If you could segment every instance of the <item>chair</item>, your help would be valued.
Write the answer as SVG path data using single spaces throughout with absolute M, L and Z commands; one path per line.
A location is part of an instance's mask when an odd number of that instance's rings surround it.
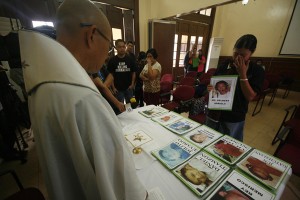
M 159 103 L 160 105 L 166 103 L 170 101 L 171 93 L 172 88 L 173 90 L 173 75 L 171 74 L 165 74 L 161 77 L 160 84 L 160 96 Z
M 176 78 L 176 82 L 179 82 L 179 80 L 185 77 L 190 77 L 195 79 L 196 81 L 198 73 L 197 71 L 190 71 L 185 74 L 183 75 L 178 75 Z
M 208 97 L 209 97 L 208 92 L 206 95 L 194 100 L 190 110 L 188 118 L 189 118 L 201 124 L 205 124 L 207 111 Z
M 273 102 L 277 92 L 281 78 L 279 74 L 275 74 L 267 73 L 265 75 L 265 80 L 266 78 L 269 82 L 269 87 L 271 91 L 272 95 L 271 93 L 271 98 L 268 104 L 269 105 L 271 105 Z
M 173 88 L 173 83 L 168 81 L 161 81 L 160 84 L 160 96 L 159 105 L 164 104 L 170 101 L 171 96 L 171 92 Z
M 257 102 L 252 114 L 252 116 L 254 116 L 258 114 L 261 110 L 266 96 L 271 90 L 269 87 L 269 81 L 266 79 L 265 79 L 262 87 L 262 91 L 256 95 L 256 96 L 253 101 L 256 101 Z M 256 110 L 260 102 L 261 102 L 259 110 L 257 112 Z
M 279 141 L 280 139 L 278 136 L 283 133 L 290 129 L 295 129 L 293 128 L 299 127 L 300 123 L 300 105 L 292 105 L 285 109 L 286 113 L 280 126 L 274 138 L 273 137 L 272 145 L 273 145 Z
M 215 71 L 216 73 L 217 68 L 211 68 L 209 69 L 208 69 L 206 73 L 212 75 L 210 76 L 214 75 Z
M 162 107 L 163 107 L 171 111 L 177 112 L 178 113 L 185 112 L 189 111 L 190 106 L 192 102 L 195 92 L 195 91 L 194 87 L 185 85 L 180 85 L 172 92 L 173 99 L 169 102 L 162 105 Z
M 167 81 L 173 83 L 173 75 L 171 74 L 166 74 L 162 75 L 162 76 L 160 81 Z
M 186 77 L 191 77 L 195 79 L 197 76 L 198 72 L 196 71 L 189 71 L 191 72 L 187 72 L 185 76 Z
M 206 91 L 207 89 L 207 85 L 210 84 L 211 75 L 206 73 L 204 73 L 199 77 L 199 81 L 197 85 L 196 86 L 196 92 L 195 96 L 196 98 L 198 97 L 202 97 Z
M 176 84 L 176 88 L 177 87 L 181 85 L 194 86 L 195 86 L 195 78 L 189 77 L 185 77 L 183 78 L 179 80 L 181 81 L 175 82 L 174 83 Z
M 282 97 L 284 100 L 288 95 L 290 90 L 294 82 L 293 73 L 294 72 L 289 71 L 285 71 L 281 73 L 282 77 L 282 79 L 280 83 L 279 84 L 279 88 L 284 89 L 285 89 L 284 95 Z
M 0 176 L 3 176 L 9 174 L 13 177 L 19 189 L 20 190 L 6 198 L 4 199 L 6 200 L 44 200 L 46 199 L 39 189 L 33 187 L 25 188 L 23 186 L 14 170 L 6 170 L 0 172 Z
M 208 85 L 210 82 L 210 80 L 212 76 L 210 73 L 204 73 L 199 77 L 200 85 L 201 83 L 204 84 Z
M 279 139 L 280 143 L 275 152 L 274 155 L 275 156 L 291 164 L 293 169 L 292 171 L 294 175 L 300 176 L 300 160 L 298 156 L 300 155 L 300 149 L 299 145 L 300 141 L 300 127 L 299 125 L 295 127 L 288 127 L 283 130 L 280 134 L 276 135 L 278 141 Z M 298 119 L 298 125 L 300 121 Z

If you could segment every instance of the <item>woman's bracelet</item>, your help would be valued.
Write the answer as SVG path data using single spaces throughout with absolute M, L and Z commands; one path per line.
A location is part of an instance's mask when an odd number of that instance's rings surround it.
M 240 79 L 240 81 L 248 81 L 247 77 L 246 79 Z

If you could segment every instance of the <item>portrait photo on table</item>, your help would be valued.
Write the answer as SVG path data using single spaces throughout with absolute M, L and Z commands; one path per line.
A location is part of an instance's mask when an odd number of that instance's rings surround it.
M 227 182 L 212 196 L 211 200 L 224 200 L 222 199 L 231 200 L 251 200 L 254 199 L 249 197 L 245 194 L 244 194 L 229 183 Z
M 153 156 L 157 158 L 160 162 L 167 166 L 169 169 L 173 169 L 187 160 L 199 151 L 199 149 L 193 145 L 183 139 L 179 137 L 178 138 L 170 143 L 155 150 L 151 152 Z
M 195 192 L 197 194 L 202 196 L 209 191 L 209 188 L 216 184 L 228 171 L 230 168 L 215 158 L 204 152 L 201 152 L 195 156 L 188 161 L 177 168 L 173 172 L 176 176 Z
M 209 99 L 208 108 L 213 109 L 218 109 L 231 110 L 236 86 L 237 78 L 237 76 L 213 76 L 210 83 L 213 87 L 209 94 Z
M 159 155 L 162 160 L 168 165 L 172 167 L 174 167 L 180 163 L 181 163 L 186 160 L 186 159 L 190 157 L 190 154 L 186 151 L 180 147 L 176 144 L 175 143 L 171 143 L 170 145 L 160 150 L 159 151 Z
M 264 182 L 273 187 L 275 187 L 278 182 L 283 174 L 283 172 L 270 165 L 269 165 L 258 159 L 254 157 L 250 156 L 248 159 L 241 163 L 241 167 L 243 170 L 247 170 L 249 172 L 254 176 Z
M 243 153 L 244 151 L 234 146 L 233 145 L 222 140 L 220 140 L 213 146 L 213 150 L 215 153 L 217 155 L 232 163 L 233 162 L 237 160 Z
M 204 125 L 201 126 L 189 132 L 183 136 L 186 139 L 193 144 L 201 149 L 202 148 L 203 148 L 222 136 L 222 134 Z

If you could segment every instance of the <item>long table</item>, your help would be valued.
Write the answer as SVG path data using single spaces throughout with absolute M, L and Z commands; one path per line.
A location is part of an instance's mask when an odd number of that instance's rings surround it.
M 122 124 L 124 134 L 131 132 L 135 130 L 142 130 L 150 136 L 153 140 L 141 146 L 143 150 L 141 154 L 134 154 L 132 153 L 136 168 L 137 174 L 141 181 L 145 186 L 147 190 L 158 187 L 161 191 L 166 200 L 179 200 L 184 199 L 193 200 L 200 199 L 174 175 L 157 160 L 151 155 L 151 151 L 168 144 L 171 141 L 177 138 L 179 136 L 168 130 L 159 124 L 153 121 L 149 118 L 147 118 L 138 113 L 139 107 L 130 112 L 125 112 L 117 116 Z M 289 172 L 285 177 L 277 191 L 276 199 L 279 200 L 292 173 L 291 168 Z M 132 151 L 134 147 L 129 145 L 130 150 Z

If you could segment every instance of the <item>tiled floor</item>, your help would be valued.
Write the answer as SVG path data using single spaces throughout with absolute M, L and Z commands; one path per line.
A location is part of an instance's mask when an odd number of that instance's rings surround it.
M 277 145 L 272 146 L 271 142 L 278 129 L 285 114 L 284 108 L 294 104 L 300 104 L 300 92 L 291 92 L 289 96 L 285 99 L 280 98 L 285 91 L 279 90 L 274 102 L 269 107 L 267 104 L 271 96 L 267 96 L 261 112 L 257 115 L 253 117 L 251 115 L 255 105 L 255 102 L 251 102 L 249 108 L 249 112 L 247 115 L 245 131 L 244 143 L 273 155 Z M 22 182 L 25 187 L 33 186 L 39 188 L 46 197 L 47 199 L 47 191 L 46 191 L 42 175 L 41 175 L 37 157 L 37 153 L 35 147 L 33 140 L 32 142 L 33 135 L 27 137 L 29 145 L 28 154 L 28 160 L 26 164 L 20 164 L 20 161 L 3 162 L 0 166 L 0 170 L 5 169 L 14 169 L 17 173 Z M 281 199 L 295 200 L 300 198 L 300 177 L 292 176 Z M 0 177 L 0 199 L 1 199 L 14 192 L 18 189 L 12 178 L 8 176 Z

